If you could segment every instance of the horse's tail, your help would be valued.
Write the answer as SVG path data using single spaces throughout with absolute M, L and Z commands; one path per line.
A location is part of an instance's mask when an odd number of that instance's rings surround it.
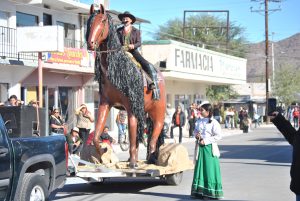
M 137 138 L 138 136 L 138 142 L 143 142 L 144 138 L 143 140 L 144 136 L 144 117 L 143 117 L 141 122 L 141 118 L 140 120 L 138 116 L 137 134 L 138 132 Z

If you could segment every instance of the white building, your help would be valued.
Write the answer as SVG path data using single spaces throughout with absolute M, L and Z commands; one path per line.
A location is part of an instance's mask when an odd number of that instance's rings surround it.
M 186 107 L 190 105 L 193 102 L 200 102 L 206 100 L 206 88 L 211 85 L 227 85 L 246 84 L 246 59 L 236 57 L 213 51 L 171 40 L 164 40 L 162 41 L 147 41 L 143 43 L 142 50 L 143 56 L 161 70 L 165 78 L 167 95 L 167 102 L 171 104 L 174 107 L 180 103 Z

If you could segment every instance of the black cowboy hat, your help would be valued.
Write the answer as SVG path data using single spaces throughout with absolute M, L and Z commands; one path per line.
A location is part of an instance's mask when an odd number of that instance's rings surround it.
M 124 17 L 129 17 L 132 21 L 132 25 L 136 20 L 135 16 L 130 13 L 131 12 L 125 11 L 125 12 L 118 15 L 119 20 L 120 20 L 121 22 Z

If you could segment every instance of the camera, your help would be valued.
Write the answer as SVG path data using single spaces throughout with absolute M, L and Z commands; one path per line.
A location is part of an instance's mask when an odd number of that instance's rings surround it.
M 268 105 L 267 112 L 268 116 L 272 116 L 273 114 L 273 112 L 277 111 L 277 99 L 275 98 L 270 98 L 266 101 L 268 101 Z

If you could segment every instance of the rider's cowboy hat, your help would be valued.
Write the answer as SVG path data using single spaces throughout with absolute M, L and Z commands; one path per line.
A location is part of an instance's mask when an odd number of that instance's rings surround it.
M 131 12 L 126 11 L 125 12 L 118 15 L 119 20 L 120 20 L 121 22 L 124 17 L 128 17 L 133 21 L 131 23 L 133 24 L 136 20 L 135 16 L 130 13 Z

